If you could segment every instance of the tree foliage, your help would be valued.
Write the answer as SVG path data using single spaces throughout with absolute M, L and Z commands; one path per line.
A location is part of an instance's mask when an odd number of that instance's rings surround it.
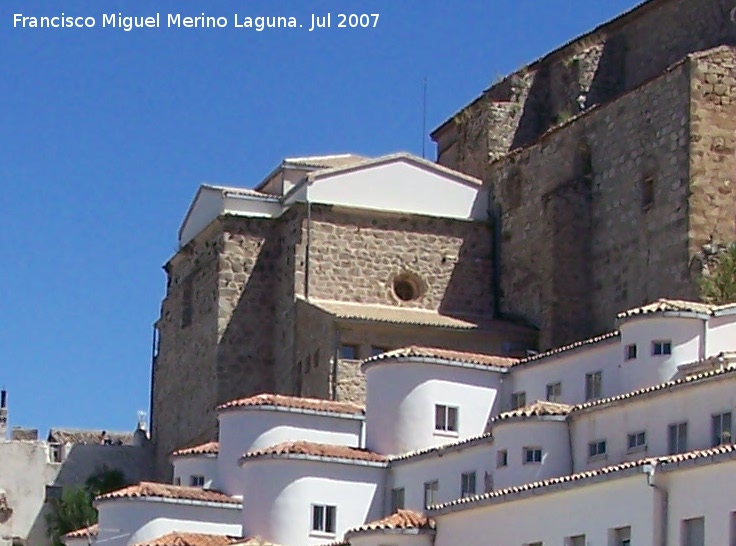
M 703 271 L 699 281 L 699 285 L 702 299 L 709 303 L 720 305 L 732 302 L 736 302 L 736 244 L 728 244 L 723 250 L 713 257 L 711 261 Z
M 88 477 L 84 486 L 65 489 L 60 499 L 52 499 L 51 504 L 51 510 L 46 516 L 48 535 L 52 539 L 54 546 L 64 546 L 60 539 L 63 535 L 72 531 L 92 525 L 98 521 L 97 511 L 93 506 L 94 497 L 123 487 L 128 484 L 123 472 L 104 466 Z

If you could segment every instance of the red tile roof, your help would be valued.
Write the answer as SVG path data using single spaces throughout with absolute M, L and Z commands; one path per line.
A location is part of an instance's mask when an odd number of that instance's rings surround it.
M 234 498 L 218 491 L 204 489 L 196 487 L 189 487 L 167 484 L 151 482 L 141 482 L 141 483 L 123 488 L 97 497 L 97 501 L 128 498 L 165 498 L 239 505 L 241 502 Z
M 620 332 L 615 331 L 614 331 L 587 339 L 578 341 L 573 343 L 556 348 L 543 352 L 535 354 L 519 360 L 516 364 L 524 364 L 537 361 L 548 357 L 553 356 L 580 348 L 609 341 L 620 337 Z
M 503 356 L 478 353 L 457 351 L 437 348 L 417 346 L 410 346 L 379 354 L 364 361 L 363 366 L 367 366 L 385 361 L 406 358 L 426 358 L 456 364 L 466 364 L 491 367 L 504 368 L 508 368 L 519 362 L 520 359 Z
M 530 405 L 513 410 L 501 413 L 492 419 L 491 422 L 496 422 L 519 418 L 550 416 L 566 416 L 571 410 L 572 406 L 567 404 L 539 400 Z
M 358 448 L 345 446 L 324 444 L 304 441 L 294 441 L 281 443 L 264 449 L 248 452 L 243 455 L 241 460 L 254 458 L 269 457 L 277 458 L 281 456 L 297 455 L 301 455 L 324 458 L 350 460 L 382 463 L 388 461 L 388 457 L 383 455 Z
M 388 516 L 382 519 L 351 529 L 346 532 L 346 538 L 350 535 L 367 532 L 390 530 L 425 530 L 430 531 L 435 529 L 435 521 L 421 513 L 409 510 L 400 509 L 395 513 Z
M 296 397 L 274 394 L 260 394 L 255 396 L 230 401 L 217 407 L 217 411 L 240 408 L 255 407 L 277 407 L 300 410 L 306 410 L 318 412 L 346 414 L 364 414 L 364 407 L 356 404 L 332 401 L 323 399 Z
M 152 540 L 138 543 L 134 546 L 229 546 L 243 539 L 231 536 L 185 532 L 172 532 Z
M 666 470 L 668 465 L 675 465 L 687 461 L 704 460 L 724 455 L 736 456 L 736 445 L 729 444 L 707 449 L 697 450 L 675 455 L 646 458 L 601 468 L 524 484 L 493 491 L 471 497 L 467 497 L 436 505 L 429 508 L 430 512 L 438 512 L 451 508 L 459 509 L 464 505 L 474 505 L 485 500 L 506 497 L 515 494 L 542 489 L 561 484 L 573 482 L 580 482 L 600 476 L 613 475 L 626 470 L 644 466 L 648 464 L 661 466 Z
M 99 525 L 95 523 L 95 524 L 79 529 L 69 532 L 62 536 L 63 539 L 85 538 L 88 537 L 97 537 L 99 530 Z
M 218 454 L 219 450 L 219 442 L 213 441 L 202 444 L 174 451 L 171 455 L 172 457 L 181 456 Z

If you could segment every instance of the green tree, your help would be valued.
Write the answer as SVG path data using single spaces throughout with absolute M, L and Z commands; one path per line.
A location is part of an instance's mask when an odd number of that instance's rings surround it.
M 64 546 L 60 539 L 63 535 L 72 531 L 92 525 L 98 521 L 97 511 L 93 506 L 94 497 L 122 488 L 129 483 L 122 471 L 104 466 L 88 477 L 84 486 L 64 490 L 62 497 L 51 501 L 51 510 L 46 519 L 48 534 L 55 546 Z
M 720 305 L 736 301 L 736 244 L 729 244 L 725 249 L 714 256 L 703 272 L 699 280 L 699 285 L 702 299 L 709 303 Z

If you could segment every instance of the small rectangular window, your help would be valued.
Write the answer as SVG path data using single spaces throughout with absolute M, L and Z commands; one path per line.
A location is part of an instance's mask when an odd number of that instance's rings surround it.
M 599 441 L 589 442 L 589 458 L 593 458 L 605 455 L 606 453 L 606 440 L 597 440 Z
M 642 211 L 646 212 L 650 210 L 654 205 L 655 194 L 654 187 L 654 178 L 649 177 L 642 180 L 641 185 L 641 197 Z
M 329 534 L 334 534 L 336 530 L 336 506 L 326 505 L 312 505 L 312 531 L 314 531 Z
M 439 486 L 438 481 L 424 482 L 424 507 L 426 508 L 436 503 Z
M 594 400 L 600 398 L 602 393 L 602 371 L 598 371 L 586 374 L 585 397 L 586 401 Z
M 565 539 L 565 546 L 586 546 L 586 537 L 583 533 L 583 535 L 579 535 L 571 536 Z
M 671 341 L 667 340 L 657 340 L 652 342 L 652 356 L 660 356 L 671 355 Z
M 537 447 L 523 447 L 523 463 L 527 464 L 542 463 L 542 449 Z
M 53 443 L 49 445 L 49 454 L 50 462 L 55 463 L 61 463 L 63 459 L 63 448 L 62 444 L 58 443 Z
M 704 537 L 704 518 L 701 517 L 683 520 L 682 529 L 683 546 L 705 546 Z
M 508 454 L 507 450 L 503 449 L 505 450 L 499 450 L 497 453 L 497 467 L 506 467 L 508 464 Z
M 627 526 L 616 529 L 613 531 L 614 541 L 614 546 L 631 546 L 631 528 Z
M 340 347 L 340 358 L 346 360 L 358 360 L 358 346 L 350 344 L 342 344 Z
M 547 401 L 554 402 L 562 402 L 562 387 L 560 381 L 555 383 L 549 384 L 546 387 L 546 397 Z
M 637 358 L 637 345 L 635 344 L 630 344 L 626 346 L 625 353 L 625 360 L 632 360 Z
M 526 405 L 526 392 L 516 392 L 511 394 L 511 410 L 522 408 Z
M 476 491 L 476 472 L 469 472 L 461 474 L 461 497 L 464 498 L 470 496 L 475 495 Z
M 392 514 L 405 507 L 405 488 L 395 488 L 391 490 L 391 512 Z
M 669 424 L 668 433 L 668 453 L 671 455 L 681 453 L 687 451 L 687 423 Z
M 646 446 L 646 433 L 642 431 L 636 433 L 628 434 L 627 439 L 627 446 L 629 451 L 634 451 L 642 449 Z
M 457 420 L 458 416 L 458 408 L 455 407 L 437 404 L 435 407 L 435 431 L 454 432 L 458 432 L 458 424 Z
M 54 485 L 45 485 L 45 501 L 47 502 L 57 500 L 57 501 L 62 499 L 62 495 L 63 491 L 62 486 Z
M 731 438 L 731 412 L 725 412 L 723 413 L 712 416 L 712 445 L 715 446 L 732 443 Z
M 191 475 L 190 478 L 190 486 L 195 487 L 203 487 L 205 482 L 205 477 L 201 475 Z

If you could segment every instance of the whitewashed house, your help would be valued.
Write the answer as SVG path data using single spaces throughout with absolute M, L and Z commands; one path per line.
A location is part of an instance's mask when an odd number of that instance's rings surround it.
M 266 394 L 230 402 L 218 407 L 219 441 L 178 450 L 172 457 L 175 485 L 145 483 L 98 498 L 100 521 L 97 539 L 118 546 L 148 543 L 166 533 L 185 532 L 223 537 L 236 536 L 291 546 L 311 546 L 339 541 L 359 546 L 542 545 L 676 545 L 734 544 L 736 540 L 736 490 L 729 485 L 736 469 L 736 448 L 732 442 L 732 415 L 736 405 L 736 306 L 714 306 L 680 301 L 663 300 L 618 315 L 618 331 L 522 359 L 413 346 L 373 356 L 362 363 L 367 383 L 367 406 Z

